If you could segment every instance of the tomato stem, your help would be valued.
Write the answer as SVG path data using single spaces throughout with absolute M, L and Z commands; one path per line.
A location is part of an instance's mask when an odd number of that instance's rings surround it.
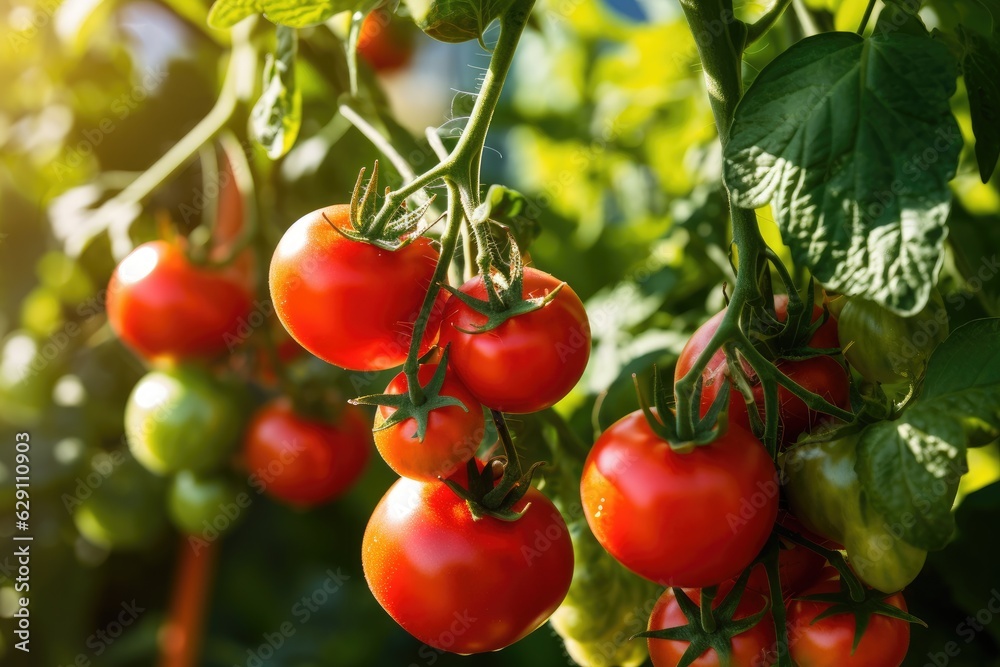
M 445 179 L 448 196 L 448 204 L 446 230 L 441 239 L 440 255 L 419 313 L 414 325 L 408 353 L 403 369 L 407 379 L 409 397 L 414 405 L 422 405 L 426 398 L 418 378 L 420 350 L 425 331 L 442 285 L 447 279 L 447 273 L 455 251 L 463 217 L 460 203 L 456 194 L 456 184 L 450 179 Z
M 875 7 L 877 0 L 869 0 L 868 4 L 856 34 L 862 35 L 864 34 Z
M 206 605 L 219 549 L 219 540 L 195 547 L 188 542 L 187 536 L 183 536 L 180 543 L 177 570 L 169 615 L 161 636 L 159 667 L 194 667 L 198 662 Z
M 753 23 L 748 26 L 748 32 L 746 41 L 747 45 L 751 44 L 757 41 L 767 33 L 774 25 L 786 9 L 792 4 L 792 0 L 775 0 L 770 8 Z
M 716 627 L 716 620 L 713 611 L 713 604 L 718 591 L 718 586 L 712 586 L 701 589 L 700 609 L 701 621 L 702 627 L 706 633 L 711 633 L 715 631 Z
M 112 245 L 112 252 L 116 259 L 121 259 L 132 250 L 132 242 L 128 230 L 136 216 L 127 214 L 130 210 L 135 209 L 162 183 L 181 168 L 200 148 L 222 130 L 233 115 L 242 96 L 246 94 L 244 82 L 249 73 L 255 77 L 257 70 L 257 50 L 249 38 L 253 26 L 251 21 L 233 28 L 233 47 L 221 90 L 215 105 L 204 118 L 150 167 L 94 212 L 87 226 L 94 229 L 81 230 L 75 238 L 82 239 L 90 238 L 93 230 L 107 229 Z M 83 250 L 71 242 L 66 245 L 71 252 Z

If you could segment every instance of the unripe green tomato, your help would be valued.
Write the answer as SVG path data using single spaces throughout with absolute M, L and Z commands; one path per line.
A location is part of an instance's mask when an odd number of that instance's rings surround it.
M 168 495 L 168 514 L 174 525 L 183 533 L 195 535 L 211 532 L 223 533 L 240 521 L 249 503 L 246 487 L 222 476 L 207 476 L 199 475 L 189 470 L 181 470 L 172 480 Z
M 127 402 L 125 412 L 125 433 L 133 456 L 146 468 L 158 474 L 172 473 L 184 469 L 202 472 L 218 467 L 232 453 L 238 442 L 242 425 L 240 403 L 234 392 L 204 371 L 190 366 L 165 371 L 155 371 L 147 374 L 136 384 Z
M 935 347 L 947 337 L 949 330 L 947 313 L 940 295 L 935 289 L 925 309 L 911 317 L 904 317 L 874 302 L 855 297 L 848 298 L 838 317 L 838 329 L 841 346 L 848 361 L 867 380 L 884 384 L 913 383 L 922 374 Z
M 657 598 L 660 587 L 628 571 L 610 556 L 599 544 L 583 520 L 570 524 L 570 532 L 574 547 L 575 568 L 569 592 L 563 602 L 550 618 L 551 625 L 563 639 L 570 657 L 583 667 L 637 667 L 646 661 L 648 654 L 646 641 L 628 641 L 632 635 L 645 629 L 645 621 Z
M 103 464 L 94 467 L 94 473 L 86 476 L 84 484 L 78 485 L 74 499 L 80 503 L 75 506 L 74 521 L 78 531 L 90 542 L 112 549 L 121 550 L 138 550 L 150 545 L 161 533 L 165 525 L 163 483 L 127 455 L 116 466 L 105 460 Z
M 403 0 L 417 26 L 428 35 L 440 41 L 451 43 L 458 43 L 480 38 L 488 25 L 506 11 L 512 3 L 512 0 Z
M 922 569 L 927 552 L 911 545 L 899 538 L 900 527 L 894 527 L 869 503 L 855 471 L 857 435 L 850 435 L 830 442 L 802 444 L 789 449 L 784 458 L 785 489 L 790 508 L 805 527 L 819 535 L 843 544 L 847 552 L 849 561 L 860 579 L 873 588 L 889 593 L 900 590 L 913 581 Z

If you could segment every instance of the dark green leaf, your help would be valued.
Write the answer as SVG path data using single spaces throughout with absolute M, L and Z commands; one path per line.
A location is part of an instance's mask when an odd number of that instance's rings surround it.
M 923 405 L 913 405 L 899 420 L 878 422 L 864 429 L 858 444 L 856 470 L 868 499 L 888 523 L 887 530 L 909 544 L 929 550 L 943 548 L 954 532 L 954 521 L 951 510 L 961 477 L 967 470 L 965 455 L 965 434 L 959 422 L 946 413 Z
M 903 314 L 917 313 L 925 304 L 942 266 L 945 223 L 952 197 L 948 185 L 956 170 L 963 139 L 948 104 L 956 82 L 956 64 L 945 44 L 898 31 L 878 34 L 866 40 L 852 33 L 825 33 L 803 40 L 778 57 L 756 79 L 737 110 L 730 142 L 725 151 L 725 176 L 737 205 L 754 209 L 771 202 L 778 223 L 796 261 L 806 265 L 823 284 L 842 293 L 865 296 Z
M 295 62 L 297 47 L 297 34 L 294 28 L 278 26 L 276 53 L 268 55 L 264 73 L 264 89 L 251 114 L 251 129 L 255 139 L 266 150 L 270 159 L 277 159 L 284 155 L 294 144 L 301 124 L 301 94 L 296 84 L 295 71 Z
M 945 342 L 940 345 L 931 356 L 925 376 L 923 393 L 913 407 L 929 408 L 951 415 L 972 432 L 993 431 L 1000 429 L 1000 318 L 990 318 L 971 322 L 956 329 Z
M 988 183 L 1000 156 L 1000 40 L 990 40 L 958 25 L 958 35 L 964 47 L 962 67 L 969 100 L 973 130 L 976 137 L 975 149 L 982 181 Z

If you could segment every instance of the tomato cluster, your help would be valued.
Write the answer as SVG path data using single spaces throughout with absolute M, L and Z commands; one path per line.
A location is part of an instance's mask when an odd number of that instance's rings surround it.
M 275 309 L 285 328 L 305 349 L 334 365 L 357 371 L 380 371 L 408 362 L 381 394 L 357 400 L 377 405 L 372 434 L 384 461 L 403 478 L 393 485 L 371 515 L 364 537 L 361 562 L 375 598 L 402 627 L 431 647 L 463 654 L 501 649 L 542 625 L 563 599 L 573 576 L 573 551 L 566 524 L 553 504 L 524 480 L 510 502 L 493 502 L 506 482 L 492 478 L 495 461 L 485 467 L 474 458 L 486 436 L 485 406 L 497 419 L 501 412 L 528 413 L 548 408 L 565 396 L 580 379 L 590 354 L 590 329 L 582 302 L 570 287 L 536 268 L 513 266 L 511 275 L 477 276 L 449 294 L 433 283 L 440 257 L 438 248 L 425 236 L 387 247 L 362 237 L 351 206 L 339 205 L 312 212 L 294 223 L 280 240 L 270 266 L 269 283 Z M 498 289 L 515 290 L 507 309 L 521 307 L 498 318 L 483 306 Z M 251 459 L 271 441 L 258 422 L 249 452 Z M 535 544 L 541 534 L 547 545 L 527 558 L 523 549 Z M 532 382 L 525 382 L 524 370 L 533 367 Z M 425 363 L 413 365 L 414 348 Z M 442 351 L 428 355 L 436 342 Z
M 681 441 L 672 426 L 674 415 L 662 401 L 624 417 L 602 433 L 589 453 L 580 484 L 586 519 L 600 544 L 627 569 L 667 587 L 652 611 L 647 631 L 649 653 L 656 667 L 776 664 L 777 635 L 769 610 L 774 603 L 787 606 L 787 650 L 796 665 L 899 666 L 907 652 L 910 618 L 904 618 L 905 604 L 899 591 L 919 570 L 924 558 L 903 545 L 874 559 L 865 549 L 875 542 L 881 524 L 870 508 L 857 510 L 852 444 L 808 443 L 809 434 L 831 429 L 838 420 L 815 410 L 785 388 L 779 388 L 777 446 L 782 448 L 776 461 L 751 429 L 764 423 L 764 389 L 752 366 L 739 355 L 748 396 L 745 402 L 721 348 L 709 358 L 699 384 L 701 417 L 711 414 L 724 388 L 732 396 L 719 428 L 695 443 Z M 749 338 L 784 342 L 786 351 L 771 344 L 775 369 L 837 408 L 850 411 L 850 373 L 838 351 L 838 322 L 821 307 L 812 308 L 811 323 L 788 323 L 784 329 L 802 328 L 797 335 L 782 339 L 780 324 L 788 320 L 789 298 L 777 296 L 767 327 Z M 698 329 L 681 352 L 674 377 L 679 381 L 698 363 L 726 316 L 723 310 Z M 856 592 L 872 585 L 864 601 L 849 598 L 839 570 L 827 564 L 827 557 L 839 559 L 846 543 L 850 577 L 859 579 Z M 817 457 L 832 445 L 851 448 L 847 468 Z M 765 565 L 777 544 L 777 581 L 774 589 Z M 785 459 L 792 461 L 781 479 L 775 465 Z M 698 610 L 708 599 L 714 612 Z M 794 515 L 778 506 L 790 503 Z M 760 418 L 751 420 L 748 404 Z M 770 598 L 779 589 L 780 599 Z
M 417 639 L 436 649 L 465 654 L 497 650 L 516 642 L 545 622 L 562 603 L 574 576 L 574 541 L 560 512 L 521 469 L 503 414 L 531 414 L 552 407 L 570 392 L 584 373 L 592 343 L 584 305 L 570 286 L 535 268 L 522 266 L 515 247 L 508 271 L 492 262 L 458 288 L 441 284 L 442 249 L 429 237 L 371 238 L 355 203 L 313 211 L 289 226 L 272 255 L 267 282 L 276 315 L 295 344 L 333 366 L 363 373 L 361 383 L 402 364 L 382 393 L 362 397 L 337 406 L 287 382 L 282 369 L 290 355 L 274 346 L 259 380 L 266 398 L 256 401 L 232 382 L 217 357 L 247 344 L 242 332 L 253 307 L 253 256 L 237 254 L 221 267 L 178 242 L 157 241 L 140 246 L 117 267 L 108 289 L 110 326 L 153 368 L 132 390 L 125 413 L 125 430 L 135 461 L 158 476 L 168 475 L 166 511 L 183 532 L 194 535 L 218 527 L 220 510 L 232 524 L 254 490 L 296 506 L 308 507 L 337 498 L 359 478 L 370 455 L 371 439 L 387 465 L 400 476 L 374 509 L 363 536 L 362 563 L 371 592 L 390 616 Z M 648 617 L 648 650 L 655 665 L 773 665 L 778 634 L 768 610 L 776 603 L 787 607 L 788 650 L 798 665 L 900 665 L 910 633 L 900 590 L 920 570 L 924 552 L 894 549 L 882 568 L 862 566 L 880 518 L 860 499 L 850 439 L 821 442 L 808 438 L 837 422 L 823 411 L 851 410 L 851 375 L 838 349 L 847 333 L 827 311 L 778 296 L 764 318 L 748 322 L 778 373 L 825 400 L 818 411 L 784 385 L 778 389 L 778 428 L 769 449 L 759 436 L 766 420 L 763 382 L 745 356 L 719 350 L 703 361 L 728 313 L 718 313 L 695 332 L 679 356 L 674 378 L 679 381 L 701 362 L 695 439 L 680 439 L 673 412 L 658 389 L 655 403 L 622 418 L 599 435 L 584 463 L 579 483 L 583 514 L 598 544 L 629 571 L 666 588 Z M 918 373 L 930 352 L 918 349 L 910 366 L 875 367 L 870 357 L 848 356 L 864 377 L 899 379 Z M 78 511 L 78 526 L 94 540 L 112 543 L 113 526 L 96 500 Z M 870 305 L 849 303 L 840 314 L 851 329 L 862 329 L 874 320 L 855 314 Z M 154 526 L 122 526 L 120 546 L 140 545 Z M 864 589 L 865 600 L 840 601 L 837 595 Z M 495 445 L 487 414 L 506 456 L 490 456 Z M 373 423 L 356 404 L 376 405 Z M 242 417 L 251 401 L 259 404 L 247 421 Z M 124 498 L 135 489 L 108 488 Z

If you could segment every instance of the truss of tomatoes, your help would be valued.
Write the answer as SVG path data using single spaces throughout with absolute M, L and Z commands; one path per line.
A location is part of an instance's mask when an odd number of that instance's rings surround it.
M 414 375 L 433 402 L 420 419 L 396 409 L 406 404 L 411 377 L 400 371 L 379 396 L 372 432 L 379 454 L 400 477 L 373 511 L 362 545 L 363 568 L 374 597 L 403 628 L 431 647 L 462 654 L 497 650 L 519 640 L 544 623 L 563 600 L 573 575 L 573 550 L 567 526 L 552 502 L 530 485 L 506 511 L 510 516 L 479 515 L 458 488 L 497 484 L 491 469 L 475 459 L 486 432 L 484 410 L 522 414 L 546 409 L 562 399 L 580 379 L 590 355 L 590 330 L 583 304 L 571 288 L 541 270 L 517 267 L 521 301 L 538 304 L 497 320 L 481 308 L 511 276 L 481 276 L 436 295 L 419 347 L 425 361 Z M 770 605 L 767 575 L 757 562 L 775 527 L 780 492 L 773 459 L 751 431 L 750 404 L 763 416 L 762 391 L 750 373 L 753 402 L 732 401 L 727 428 L 706 445 L 680 447 L 662 431 L 670 416 L 666 404 L 632 413 L 608 428 L 597 440 L 585 464 L 580 490 L 586 519 L 601 545 L 628 569 L 668 587 L 650 618 L 648 642 L 655 666 L 676 665 L 703 651 L 695 664 L 712 664 L 713 646 L 691 634 L 680 640 L 656 636 L 683 626 L 702 590 L 720 588 L 715 601 L 734 664 L 771 664 L 774 628 L 760 611 Z M 321 359 L 347 370 L 370 372 L 397 367 L 407 360 L 415 323 L 429 293 L 440 255 L 433 241 L 421 236 L 392 248 L 360 239 L 348 205 L 314 211 L 293 224 L 279 242 L 270 265 L 269 286 L 277 318 L 298 344 Z M 252 307 L 250 284 L 240 269 L 196 266 L 177 245 L 157 241 L 137 248 L 114 272 L 107 306 L 112 327 L 133 350 L 154 361 L 186 362 L 213 357 L 227 348 Z M 223 466 L 240 431 L 232 401 L 212 401 L 211 377 L 183 367 L 144 379 L 130 401 L 130 444 L 138 460 L 157 474 L 177 474 L 171 499 L 177 525 L 192 533 L 206 511 L 204 498 L 225 499 L 223 482 L 207 477 Z M 287 398 L 260 407 L 245 430 L 242 458 L 259 488 L 292 505 L 311 506 L 338 497 L 358 479 L 368 458 L 369 429 L 353 406 L 334 419 L 297 412 Z M 799 634 L 790 649 L 798 665 L 899 665 L 908 645 L 908 622 L 876 613 L 858 649 L 854 614 L 817 617 L 835 603 L 805 600 L 789 606 L 789 619 Z M 849 409 L 849 376 L 839 359 L 820 353 L 778 361 L 779 370 L 838 407 Z M 826 595 L 836 587 L 821 555 L 786 543 L 779 556 L 783 598 L 791 599 L 811 587 Z M 780 440 L 785 445 L 819 424 L 821 418 L 792 396 L 780 394 Z M 721 353 L 714 356 L 704 372 L 701 411 L 704 416 L 731 376 Z M 677 364 L 677 378 L 689 370 L 721 321 L 721 313 L 692 335 Z M 818 322 L 806 345 L 820 350 L 838 347 L 836 322 Z M 196 421 L 205 440 L 178 437 Z M 777 298 L 774 319 L 784 322 L 788 300 Z M 868 637 L 878 631 L 887 637 L 879 654 Z M 541 533 L 550 547 L 525 550 Z M 887 605 L 906 609 L 898 592 Z M 724 600 L 736 587 L 739 604 Z M 163 421 L 164 404 L 175 420 Z M 437 345 L 447 353 L 427 354 Z

